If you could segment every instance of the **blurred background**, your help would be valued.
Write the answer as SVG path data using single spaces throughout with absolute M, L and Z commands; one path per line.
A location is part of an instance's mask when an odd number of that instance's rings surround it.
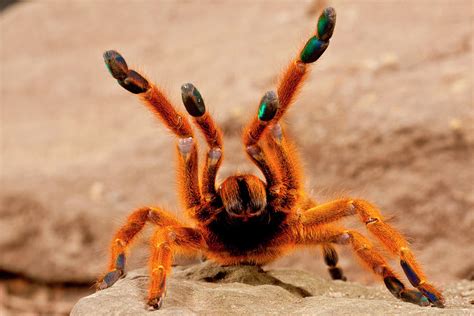
M 181 109 L 180 86 L 189 81 L 199 87 L 209 109 L 225 133 L 225 161 L 218 178 L 238 172 L 258 172 L 243 154 L 239 132 L 254 113 L 264 92 L 274 88 L 279 75 L 314 29 L 319 11 L 327 5 L 334 6 L 338 14 L 335 32 L 329 48 L 315 66 L 299 98 L 287 116 L 288 131 L 297 142 L 305 168 L 306 187 L 319 202 L 347 195 L 367 198 L 380 206 L 384 214 L 412 241 L 414 250 L 432 282 L 442 285 L 462 279 L 473 279 L 474 168 L 473 57 L 473 1 L 213 1 L 2 1 L 0 15 L 1 188 L 0 195 L 0 314 L 67 314 L 78 298 L 93 292 L 93 281 L 106 268 L 108 241 L 130 211 L 141 205 L 159 205 L 184 218 L 175 194 L 174 139 L 139 102 L 112 79 L 103 64 L 102 53 L 110 48 L 120 51 L 132 67 L 145 73 L 164 89 L 177 107 Z M 299 250 L 267 268 L 288 267 L 307 270 L 329 279 L 319 248 Z M 363 270 L 351 253 L 341 248 L 340 262 L 349 280 L 368 284 L 376 281 L 370 272 Z M 130 257 L 130 269 L 147 264 L 146 232 Z

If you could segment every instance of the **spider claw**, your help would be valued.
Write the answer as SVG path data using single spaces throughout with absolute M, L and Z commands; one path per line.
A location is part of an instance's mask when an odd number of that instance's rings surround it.
M 102 290 L 110 287 L 120 279 L 124 274 L 123 270 L 119 270 L 115 269 L 115 270 L 108 272 L 104 277 L 102 281 L 98 286 L 98 290 Z
M 163 296 L 161 295 L 159 296 L 148 300 L 149 311 L 150 310 L 157 310 L 161 308 L 163 304 Z
M 199 117 L 205 114 L 205 105 L 202 97 L 199 91 L 192 83 L 187 83 L 181 86 L 182 96 L 182 100 L 188 113 L 194 117 Z
M 323 10 L 318 20 L 317 27 L 317 34 L 319 39 L 323 41 L 328 41 L 332 36 L 335 27 L 336 19 L 336 14 L 335 9 L 331 7 L 328 7 Z
M 437 291 L 432 285 L 425 283 L 418 287 L 419 291 L 427 298 L 432 305 L 439 308 L 443 308 L 445 307 L 444 302 L 445 302 L 443 297 L 442 294 Z
M 400 293 L 400 299 L 403 301 L 408 302 L 422 306 L 429 306 L 430 304 L 429 300 L 420 292 L 415 290 L 405 290 Z
M 124 58 L 117 52 L 113 50 L 108 50 L 110 51 L 106 51 L 103 55 L 104 61 L 106 65 L 108 70 L 113 77 L 118 80 L 124 80 L 128 75 L 128 67 L 126 62 Z
M 338 267 L 329 267 L 328 270 L 330 275 L 333 280 L 338 280 L 347 281 L 347 279 L 343 274 L 342 270 Z
M 268 121 L 272 120 L 275 116 L 279 107 L 279 103 L 278 98 L 275 92 L 273 91 L 268 91 L 262 98 L 260 102 L 259 110 L 258 111 L 258 116 L 259 120 L 267 122 Z

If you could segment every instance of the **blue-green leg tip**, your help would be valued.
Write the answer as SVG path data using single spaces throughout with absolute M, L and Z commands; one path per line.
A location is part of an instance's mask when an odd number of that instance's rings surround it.
M 259 120 L 264 121 L 268 121 L 272 120 L 277 112 L 279 105 L 277 94 L 273 91 L 268 91 L 262 98 L 260 102 L 260 104 L 258 112 L 258 116 Z
M 113 50 L 108 50 L 110 51 L 106 51 L 103 55 L 104 61 L 106 65 L 108 70 L 113 77 L 118 80 L 123 80 L 127 77 L 128 73 L 128 67 L 124 58 L 117 52 Z
M 333 33 L 336 21 L 336 14 L 335 10 L 331 7 L 329 7 L 324 9 L 318 20 L 317 29 L 318 38 L 323 41 L 328 41 L 331 37 Z
M 324 52 L 327 48 L 330 42 L 326 42 L 321 40 L 316 37 L 318 36 L 312 36 L 314 37 L 310 38 L 301 52 L 300 57 L 301 61 L 306 64 L 308 63 L 312 63 L 319 59 L 319 58 Z

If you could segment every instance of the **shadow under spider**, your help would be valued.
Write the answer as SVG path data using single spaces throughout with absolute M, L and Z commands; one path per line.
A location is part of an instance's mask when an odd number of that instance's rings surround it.
M 188 267 L 183 271 L 185 277 L 190 279 L 214 283 L 230 283 L 237 282 L 255 286 L 262 285 L 271 285 L 278 286 L 286 290 L 295 296 L 303 298 L 313 296 L 310 292 L 303 288 L 284 282 L 273 276 L 259 266 L 251 265 L 227 266 L 220 266 L 210 262 L 199 265 Z

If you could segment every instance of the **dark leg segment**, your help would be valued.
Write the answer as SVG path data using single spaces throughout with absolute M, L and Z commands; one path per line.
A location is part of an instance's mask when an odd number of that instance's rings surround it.
M 294 100 L 297 93 L 301 87 L 305 79 L 309 69 L 308 65 L 316 61 L 317 61 L 327 48 L 329 44 L 329 41 L 333 33 L 336 21 L 336 13 L 334 9 L 329 7 L 323 11 L 318 20 L 316 34 L 310 38 L 304 47 L 301 51 L 299 56 L 292 61 L 278 83 L 278 98 L 281 106 L 273 121 L 274 122 L 278 122 L 285 113 Z
M 344 275 L 342 269 L 337 266 L 338 260 L 338 255 L 335 249 L 332 245 L 328 244 L 324 244 L 322 247 L 324 259 L 325 262 L 328 267 L 328 270 L 330 275 L 333 280 L 341 280 L 346 281 L 347 279 Z

